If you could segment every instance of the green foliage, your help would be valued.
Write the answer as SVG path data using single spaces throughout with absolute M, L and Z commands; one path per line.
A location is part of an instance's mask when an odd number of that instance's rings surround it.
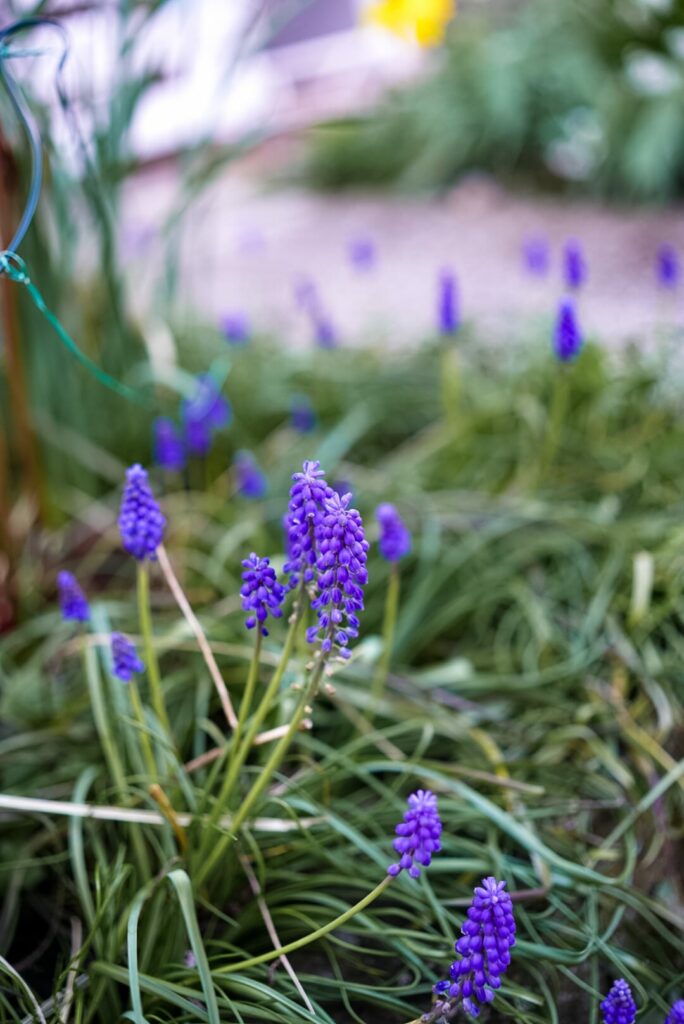
M 319 127 L 306 164 L 307 179 L 322 187 L 395 183 L 403 189 L 431 189 L 447 187 L 466 171 L 485 170 L 509 177 L 589 190 L 613 197 L 664 199 L 679 195 L 684 187 L 684 133 L 679 115 L 684 99 L 684 6 L 680 0 L 654 5 L 641 0 L 610 0 L 598 7 L 590 0 L 532 0 L 516 7 L 501 24 L 465 12 L 456 18 L 443 53 L 424 81 L 394 93 L 367 117 Z
M 597 1019 L 598 998 L 618 974 L 632 983 L 645 1024 L 660 1024 L 684 974 L 682 931 L 682 639 L 682 371 L 678 361 L 626 355 L 618 364 L 590 345 L 568 372 L 568 413 L 549 465 L 540 461 L 557 365 L 549 358 L 547 337 L 494 353 L 464 331 L 454 346 L 383 357 L 366 350 L 292 354 L 262 341 L 235 352 L 225 388 L 235 407 L 235 425 L 220 437 L 201 486 L 187 492 L 170 480 L 155 480 L 169 520 L 167 550 L 209 637 L 236 707 L 240 701 L 252 652 L 238 600 L 240 558 L 253 549 L 282 561 L 281 521 L 290 474 L 305 457 L 321 457 L 330 477 L 350 480 L 372 537 L 375 503 L 393 499 L 415 533 L 414 553 L 404 565 L 392 671 L 380 705 L 367 726 L 389 568 L 372 554 L 367 610 L 355 659 L 335 675 L 335 691 L 316 700 L 313 732 L 299 734 L 272 790 L 201 887 L 199 850 L 215 840 L 196 817 L 210 812 L 223 774 L 214 764 L 189 773 L 179 766 L 214 746 L 226 728 L 204 663 L 158 572 L 153 577 L 154 632 L 175 746 L 166 756 L 163 786 L 175 809 L 195 815 L 184 854 L 169 827 L 6 813 L 0 839 L 1 953 L 24 981 L 0 973 L 0 1020 L 18 1020 L 31 1009 L 28 985 L 54 1021 L 73 966 L 72 1019 L 111 1022 L 127 1011 L 134 1021 L 405 1021 L 429 1008 L 431 984 L 444 974 L 473 883 L 489 872 L 504 878 L 518 892 L 519 945 L 492 1018 L 531 1024 Z M 2 642 L 0 759 L 3 790 L 19 795 L 153 809 L 125 687 L 110 676 L 105 649 L 89 661 L 125 771 L 123 795 L 98 742 L 78 646 L 41 588 L 42 559 L 33 547 L 24 553 L 20 579 L 35 581 L 24 601 L 24 623 Z M 438 791 L 445 826 L 444 849 L 418 884 L 402 877 L 343 927 L 289 957 L 313 1013 L 281 964 L 224 971 L 273 947 L 244 869 L 247 857 L 283 944 L 328 923 L 378 884 L 389 860 L 391 835 L 406 795 L 420 784 Z M 121 554 L 114 524 L 119 488 L 98 502 L 100 528 L 82 559 L 69 560 L 94 603 L 97 636 L 117 627 L 135 635 L 134 566 Z M 268 474 L 271 492 L 261 504 L 234 495 L 225 464 L 236 447 L 251 448 Z M 323 420 L 313 436 L 294 435 L 286 420 L 293 392 L 309 393 Z M 268 725 L 288 723 L 307 653 L 298 648 Z M 634 557 L 648 551 L 655 576 L 644 606 L 633 601 Z M 267 684 L 284 642 L 285 623 L 264 640 L 258 687 Z M 75 523 L 48 539 L 59 565 Z M 83 921 L 84 945 L 73 964 L 71 919 Z M 239 792 L 244 794 L 269 748 L 252 755 Z M 197 332 L 212 360 L 221 342 L 210 332 Z M 45 944 L 37 942 L 35 920 L 51 922 Z M 146 454 L 146 436 L 129 452 L 129 461 Z

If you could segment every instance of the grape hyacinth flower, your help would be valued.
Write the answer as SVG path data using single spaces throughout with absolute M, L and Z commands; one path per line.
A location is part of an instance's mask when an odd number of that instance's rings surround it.
M 236 455 L 234 461 L 234 467 L 236 475 L 238 492 L 244 497 L 257 500 L 265 496 L 268 488 L 267 480 L 253 455 L 246 451 L 239 451 Z
M 440 334 L 447 336 L 455 334 L 460 326 L 460 318 L 458 304 L 457 282 L 454 274 L 446 268 L 440 273 L 438 292 L 438 326 Z
M 618 979 L 614 983 L 607 996 L 601 1004 L 602 1018 L 603 1024 L 634 1024 L 637 1008 L 628 983 L 623 979 Z
M 397 837 L 393 842 L 394 850 L 401 855 L 397 863 L 390 864 L 387 871 L 390 876 L 395 876 L 406 869 L 412 878 L 418 878 L 420 874 L 420 866 L 426 867 L 430 864 L 432 856 L 441 850 L 440 838 L 442 826 L 438 811 L 436 796 L 430 790 L 419 790 L 408 797 L 408 810 L 405 812 L 403 822 L 396 826 L 395 832 Z
M 547 239 L 540 236 L 530 237 L 524 241 L 522 252 L 524 265 L 527 271 L 531 274 L 538 277 L 545 277 L 548 273 L 550 264 L 549 247 Z
M 134 675 L 144 670 L 144 665 L 138 656 L 135 646 L 132 641 L 120 632 L 114 632 L 111 636 L 111 650 L 114 675 L 124 682 L 129 683 Z
M 680 267 L 677 253 L 673 246 L 664 243 L 659 249 L 656 256 L 656 274 L 658 282 L 664 289 L 673 289 L 677 287 L 680 276 Z
M 286 595 L 286 590 L 277 580 L 275 570 L 270 567 L 269 558 L 260 558 L 253 552 L 242 564 L 246 571 L 241 575 L 244 582 L 240 592 L 243 610 L 250 613 L 244 625 L 250 630 L 258 625 L 262 635 L 267 637 L 268 631 L 264 625 L 269 614 L 274 618 L 282 617 L 282 605 Z
M 338 346 L 338 335 L 334 325 L 327 315 L 318 309 L 313 315 L 314 339 L 317 347 L 324 349 L 332 349 Z
M 553 346 L 555 354 L 560 361 L 565 363 L 571 361 L 577 357 L 583 344 L 583 339 L 578 322 L 575 305 L 572 299 L 568 298 L 562 300 L 559 306 L 553 336 Z
M 406 526 L 393 505 L 386 503 L 379 506 L 376 511 L 376 517 L 380 527 L 380 535 L 378 543 L 380 554 L 387 561 L 396 563 L 410 553 L 412 540 L 410 532 Z
M 357 613 L 363 610 L 363 588 L 368 578 L 366 566 L 368 546 L 361 517 L 357 510 L 349 507 L 351 494 L 341 496 L 334 492 L 324 500 L 324 510 L 315 523 L 315 539 L 319 554 L 316 563 L 318 593 L 310 606 L 317 612 L 318 623 L 307 630 L 307 641 L 312 644 L 320 640 L 322 653 L 327 656 L 334 648 L 344 660 L 351 656 L 348 646 L 349 640 L 358 636 L 359 622 Z
M 439 982 L 434 988 L 435 993 L 452 1001 L 457 1005 L 461 1001 L 464 1010 L 472 1017 L 479 1016 L 481 1007 L 477 1004 L 485 1004 L 493 1001 L 496 989 L 500 988 L 501 978 L 510 964 L 510 950 L 515 944 L 516 928 L 511 897 L 505 890 L 506 883 L 489 876 L 474 890 L 474 897 L 462 928 L 462 937 L 455 943 L 455 949 L 461 958 L 452 963 L 450 970 L 450 981 Z
M 360 272 L 366 272 L 372 269 L 376 262 L 376 247 L 374 241 L 370 238 L 366 236 L 360 236 L 351 240 L 348 247 L 349 258 L 352 265 Z
M 317 528 L 323 513 L 324 503 L 334 493 L 324 478 L 325 474 L 318 461 L 305 461 L 301 472 L 293 473 L 293 484 L 291 488 L 288 509 L 285 519 L 288 555 L 284 570 L 290 577 L 288 589 L 295 589 L 302 578 L 309 584 L 314 578 L 318 554 L 317 547 Z
M 80 622 L 88 621 L 90 614 L 88 602 L 74 575 L 67 571 L 61 571 L 57 577 L 58 597 L 62 616 L 65 621 L 70 620 Z
M 291 413 L 291 421 L 293 429 L 300 433 L 308 433 L 314 430 L 316 426 L 316 415 L 310 400 L 305 396 L 297 396 L 292 400 Z
M 227 313 L 222 317 L 220 325 L 222 334 L 229 343 L 235 345 L 244 345 L 249 341 L 251 333 L 249 321 L 244 314 L 238 312 L 234 313 Z
M 572 290 L 577 290 L 586 282 L 587 276 L 587 267 L 585 258 L 580 244 L 575 240 L 571 240 L 565 243 L 563 254 L 563 267 L 564 279 L 567 287 Z
M 678 1000 L 672 1007 L 665 1021 L 665 1024 L 684 1024 L 684 1000 Z
M 210 448 L 214 431 L 228 424 L 233 416 L 230 404 L 220 391 L 217 382 L 210 373 L 197 378 L 195 395 L 190 399 L 184 399 L 181 406 L 187 446 L 191 453 L 198 456 L 206 456 Z
M 171 419 L 164 417 L 160 417 L 154 420 L 153 429 L 153 442 L 154 460 L 159 467 L 167 471 L 174 472 L 180 471 L 184 468 L 186 459 L 183 439 L 177 427 Z
M 156 549 L 162 543 L 166 521 L 149 485 L 147 472 L 138 464 L 134 464 L 126 471 L 126 481 L 119 515 L 118 524 L 124 548 L 139 561 L 156 558 Z

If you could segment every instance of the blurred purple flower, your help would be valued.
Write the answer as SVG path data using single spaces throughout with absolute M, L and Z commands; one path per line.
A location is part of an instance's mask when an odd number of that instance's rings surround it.
M 238 451 L 235 456 L 233 464 L 236 476 L 238 492 L 244 497 L 251 499 L 260 499 L 265 495 L 268 489 L 268 485 L 266 477 L 252 454 L 246 451 Z
M 378 543 L 380 554 L 386 561 L 397 562 L 410 553 L 411 547 L 411 534 L 393 505 L 386 503 L 380 505 L 376 510 L 376 517 L 380 527 L 380 535 Z
M 134 643 L 122 633 L 114 632 L 111 636 L 111 650 L 114 675 L 124 682 L 129 683 L 134 674 L 144 671 L 144 664 L 138 656 Z
M 71 620 L 81 622 L 88 621 L 90 613 L 88 602 L 74 575 L 67 571 L 61 571 L 57 576 L 58 597 L 62 616 L 64 620 Z
M 358 236 L 350 241 L 348 248 L 348 253 L 350 261 L 355 268 L 361 272 L 366 272 L 372 269 L 375 265 L 377 257 L 376 245 L 372 239 L 366 236 Z
M 674 247 L 668 244 L 664 244 L 659 248 L 656 258 L 656 273 L 658 282 L 663 288 L 670 289 L 676 288 L 679 282 L 680 276 L 680 267 L 678 255 Z
M 565 283 L 568 288 L 572 290 L 576 290 L 586 283 L 587 277 L 587 265 L 581 245 L 577 240 L 568 240 L 564 246 L 563 255 L 563 271 Z
M 170 418 L 160 417 L 153 422 L 153 442 L 154 460 L 159 467 L 168 471 L 180 471 L 184 468 L 186 459 L 184 442 L 180 430 Z
M 309 433 L 315 429 L 317 421 L 316 415 L 313 407 L 309 399 L 303 395 L 293 397 L 291 411 L 291 420 L 292 426 L 298 433 Z
M 311 312 L 318 309 L 319 303 L 319 296 L 318 289 L 313 279 L 307 276 L 302 276 L 295 281 L 294 288 L 294 296 L 296 304 L 300 309 L 306 312 Z
M 577 357 L 583 344 L 583 340 L 577 317 L 575 305 L 572 299 L 567 298 L 562 300 L 559 306 L 553 336 L 553 347 L 557 358 L 562 362 L 568 362 Z
M 549 244 L 547 239 L 541 236 L 531 236 L 524 241 L 522 250 L 524 266 L 529 273 L 535 276 L 542 277 L 547 276 L 550 265 L 550 259 Z
M 228 424 L 232 417 L 232 410 L 229 402 L 221 393 L 215 380 L 211 374 L 207 373 L 196 378 L 196 391 L 192 398 L 182 400 L 181 409 L 187 448 L 193 455 L 204 456 L 209 452 L 214 431 Z
M 317 347 L 324 349 L 332 349 L 338 346 L 338 337 L 336 329 L 326 314 L 319 311 L 313 317 L 314 337 Z
M 456 333 L 460 325 L 460 317 L 458 303 L 457 281 L 455 276 L 449 269 L 444 269 L 440 273 L 438 285 L 438 327 L 441 335 L 452 335 Z
M 227 341 L 234 345 L 244 345 L 250 340 L 251 332 L 249 321 L 245 314 L 238 312 L 227 313 L 221 318 L 220 325 L 221 331 Z
M 670 1011 L 666 1019 L 665 1024 L 684 1024 L 684 1000 L 680 1000 L 675 1002 Z

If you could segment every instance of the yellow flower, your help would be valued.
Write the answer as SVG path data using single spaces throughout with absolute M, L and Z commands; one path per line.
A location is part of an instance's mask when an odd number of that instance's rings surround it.
M 456 0 L 378 0 L 367 10 L 367 20 L 406 38 L 416 41 L 420 46 L 427 47 L 437 46 L 443 40 L 447 25 L 456 14 Z

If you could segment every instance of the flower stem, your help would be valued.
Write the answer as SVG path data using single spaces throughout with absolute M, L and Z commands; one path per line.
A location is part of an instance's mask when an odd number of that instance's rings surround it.
M 151 782 L 158 782 L 158 776 L 156 764 L 148 732 L 148 728 L 145 718 L 144 710 L 136 680 L 133 676 L 128 684 L 129 693 L 135 716 L 139 726 L 141 747 L 144 761 Z
M 278 690 L 292 653 L 303 608 L 303 583 L 298 590 L 293 613 L 285 643 L 279 662 L 246 733 L 239 750 L 235 750 L 218 797 L 209 819 L 206 841 L 200 849 L 200 859 L 203 866 L 198 879 L 198 883 L 208 874 L 207 859 L 207 843 L 213 843 L 213 830 L 225 809 L 231 796 L 241 768 L 247 757 L 262 723 L 269 711 Z M 215 845 L 211 855 L 212 863 L 224 852 L 229 837 L 224 837 Z
M 257 623 L 254 651 L 242 700 L 239 708 L 238 719 L 235 727 L 231 749 L 231 762 L 237 757 L 243 730 L 249 715 L 259 668 L 261 649 L 262 636 L 260 624 Z
M 538 472 L 540 481 L 550 467 L 557 452 L 561 438 L 568 403 L 569 391 L 569 375 L 565 366 L 559 366 L 554 381 L 550 407 L 542 446 Z
M 384 892 L 393 879 L 388 874 L 371 892 L 349 909 L 327 924 L 297 940 L 263 954 L 238 963 L 228 965 L 217 969 L 215 974 L 227 974 L 248 969 L 259 964 L 267 962 L 292 952 L 319 939 L 343 924 L 365 908 Z
M 400 589 L 400 576 L 398 563 L 394 562 L 391 567 L 386 599 L 382 634 L 383 642 L 383 649 L 371 687 L 371 705 L 368 717 L 371 720 L 383 695 L 391 660 L 392 650 L 398 610 Z
M 231 822 L 230 835 L 224 835 L 214 844 L 210 854 L 201 865 L 197 881 L 198 885 L 208 876 L 251 812 L 255 804 L 266 788 L 283 759 L 295 735 L 298 731 L 307 709 L 318 689 L 327 660 L 322 656 L 311 676 L 309 683 L 302 691 L 293 716 L 287 730 L 273 749 L 254 784 L 247 794 Z M 246 745 L 249 739 L 248 735 L 235 763 L 239 764 L 242 757 L 246 755 Z
M 145 661 L 150 687 L 151 702 L 158 720 L 167 737 L 171 740 L 171 729 L 164 703 L 159 667 L 153 644 L 153 639 L 149 597 L 149 575 L 147 566 L 145 562 L 138 562 L 137 583 L 138 607 L 140 626 L 143 639 Z

